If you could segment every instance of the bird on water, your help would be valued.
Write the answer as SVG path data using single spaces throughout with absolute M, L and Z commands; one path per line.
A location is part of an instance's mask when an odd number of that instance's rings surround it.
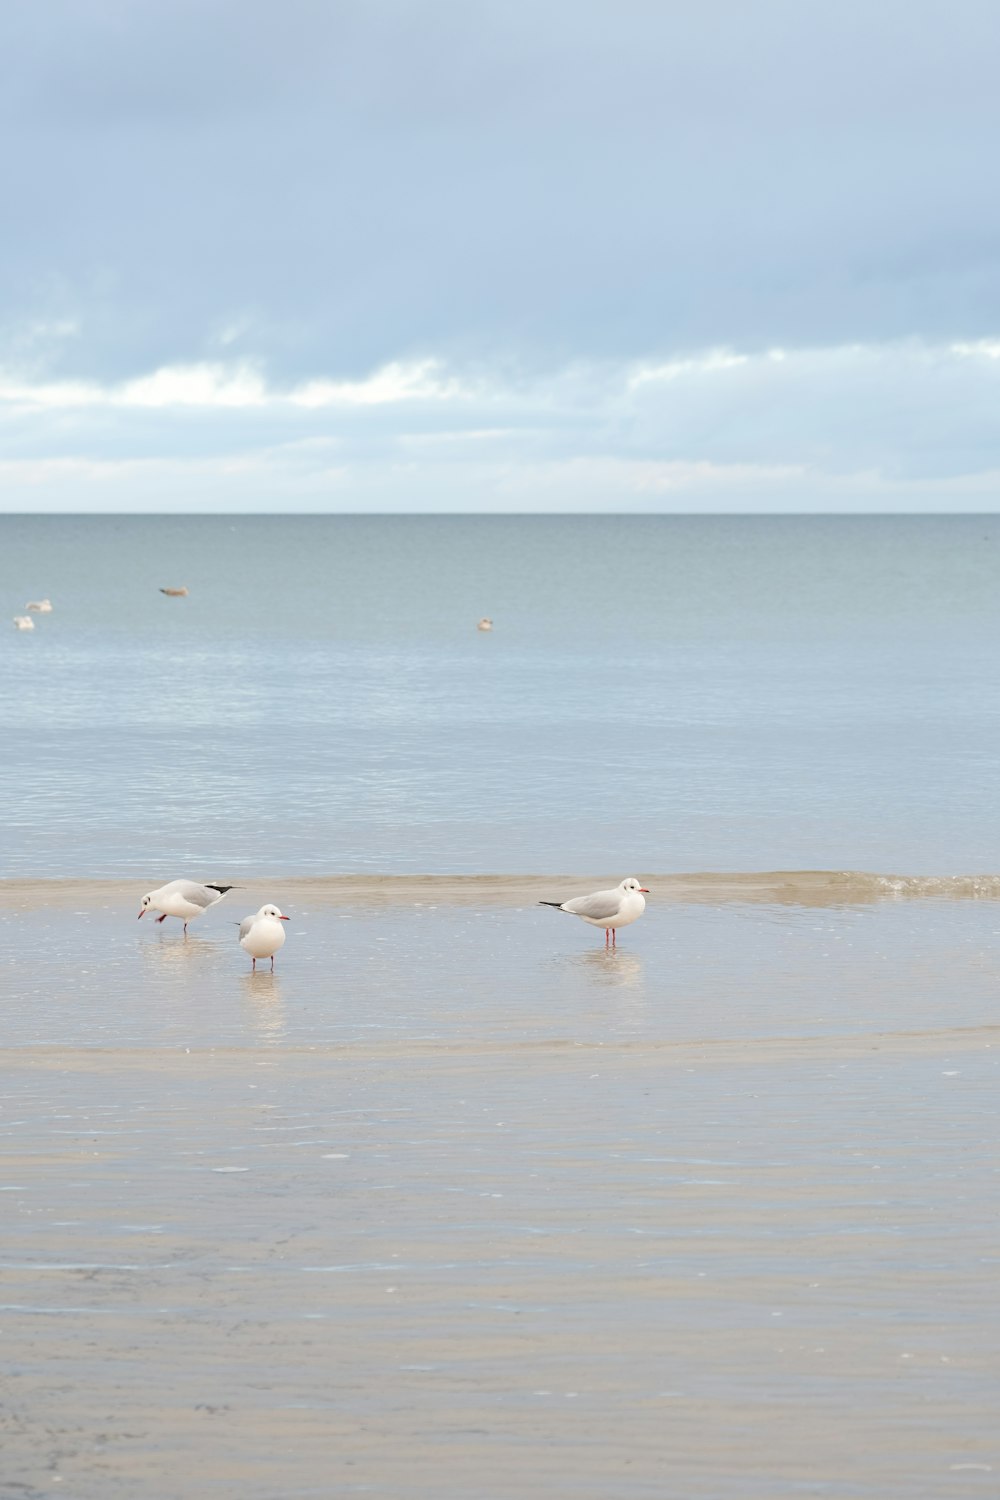
M 289 920 L 276 906 L 269 904 L 261 907 L 257 913 L 246 917 L 241 923 L 239 929 L 239 944 L 252 958 L 252 972 L 255 972 L 257 959 L 270 958 L 272 973 L 274 969 L 274 956 L 284 944 L 286 934 L 281 924 Z
M 161 924 L 169 915 L 183 920 L 185 935 L 189 923 L 223 898 L 234 886 L 215 884 L 202 884 L 186 879 L 177 879 L 143 896 L 138 918 L 142 918 L 149 910 L 161 913 L 155 920 Z
M 579 917 L 590 925 L 605 928 L 605 946 L 616 946 L 616 932 L 619 927 L 627 926 L 641 917 L 645 909 L 645 895 L 649 893 L 648 888 L 642 887 L 637 879 L 630 877 L 625 879 L 615 889 L 605 890 L 559 903 L 544 901 L 539 903 Z

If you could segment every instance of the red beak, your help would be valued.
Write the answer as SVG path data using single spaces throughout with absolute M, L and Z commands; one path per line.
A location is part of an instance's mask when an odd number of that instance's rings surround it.
M 142 917 L 145 913 L 146 908 L 142 908 L 144 909 L 141 909 L 138 915 L 138 919 L 141 919 Z
M 290 920 L 290 919 L 287 915 L 283 915 L 278 919 L 286 921 Z
M 646 894 L 650 893 L 649 888 L 639 887 L 640 893 L 646 893 Z

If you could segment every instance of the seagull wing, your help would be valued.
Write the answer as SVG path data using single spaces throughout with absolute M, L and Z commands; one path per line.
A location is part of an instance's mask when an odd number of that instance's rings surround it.
M 206 909 L 220 899 L 218 893 L 197 882 L 186 880 L 180 880 L 173 883 L 174 889 L 182 898 L 199 907 Z
M 256 914 L 245 917 L 242 921 L 239 928 L 239 941 L 241 942 L 249 933 L 256 920 Z
M 622 896 L 620 890 L 605 890 L 586 896 L 575 898 L 563 904 L 562 909 L 568 913 L 588 918 L 594 921 L 604 921 L 617 915 L 620 909 Z

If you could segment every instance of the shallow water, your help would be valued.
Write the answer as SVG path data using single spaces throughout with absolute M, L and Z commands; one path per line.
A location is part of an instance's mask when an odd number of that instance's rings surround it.
M 141 889 L 128 883 L 38 882 L 15 903 L 0 901 L 0 931 L 10 988 L 19 996 L 4 1018 L 5 1046 L 194 1047 L 269 1044 L 344 1046 L 383 1042 L 513 1046 L 540 1042 L 665 1044 L 1000 1027 L 1000 899 L 845 901 L 843 884 L 814 877 L 809 887 L 814 906 L 745 900 L 738 880 L 708 902 L 703 884 L 644 877 L 654 888 L 642 921 L 621 931 L 616 951 L 605 952 L 603 932 L 538 904 L 540 894 L 578 892 L 582 883 L 559 879 L 454 882 L 401 879 L 386 886 L 340 880 L 247 884 L 193 923 L 185 939 L 180 921 L 136 921 Z M 291 918 L 275 973 L 255 974 L 237 942 L 237 921 L 273 898 Z
M 257 1499 L 336 1494 L 495 1500 L 525 1496 L 768 1500 L 805 1494 L 891 1500 L 997 1493 L 996 1135 L 1000 1110 L 1000 909 L 994 900 L 845 900 L 843 882 L 806 881 L 814 904 L 737 899 L 669 885 L 610 955 L 596 931 L 538 906 L 535 881 L 490 883 L 398 882 L 346 892 L 342 881 L 252 887 L 211 911 L 190 934 L 137 922 L 131 884 L 37 883 L 3 906 L 2 945 L 15 985 L 0 1090 L 0 1322 L 7 1351 L 4 1473 L 12 1493 L 179 1500 L 193 1493 Z M 276 973 L 250 974 L 231 922 L 272 895 L 294 915 Z

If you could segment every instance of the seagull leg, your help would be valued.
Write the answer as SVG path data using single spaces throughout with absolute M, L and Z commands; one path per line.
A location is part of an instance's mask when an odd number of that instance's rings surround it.
M 612 947 L 616 947 L 616 929 L 612 927 Z
M 273 973 L 274 971 L 274 957 L 272 954 L 271 959 L 270 971 Z
M 605 946 L 607 950 L 609 943 L 610 929 L 606 928 L 605 931 Z
M 166 914 L 164 914 L 159 916 L 154 920 L 158 923 L 163 923 L 166 919 Z
M 256 962 L 256 958 L 254 956 L 252 959 L 252 973 L 255 973 Z

